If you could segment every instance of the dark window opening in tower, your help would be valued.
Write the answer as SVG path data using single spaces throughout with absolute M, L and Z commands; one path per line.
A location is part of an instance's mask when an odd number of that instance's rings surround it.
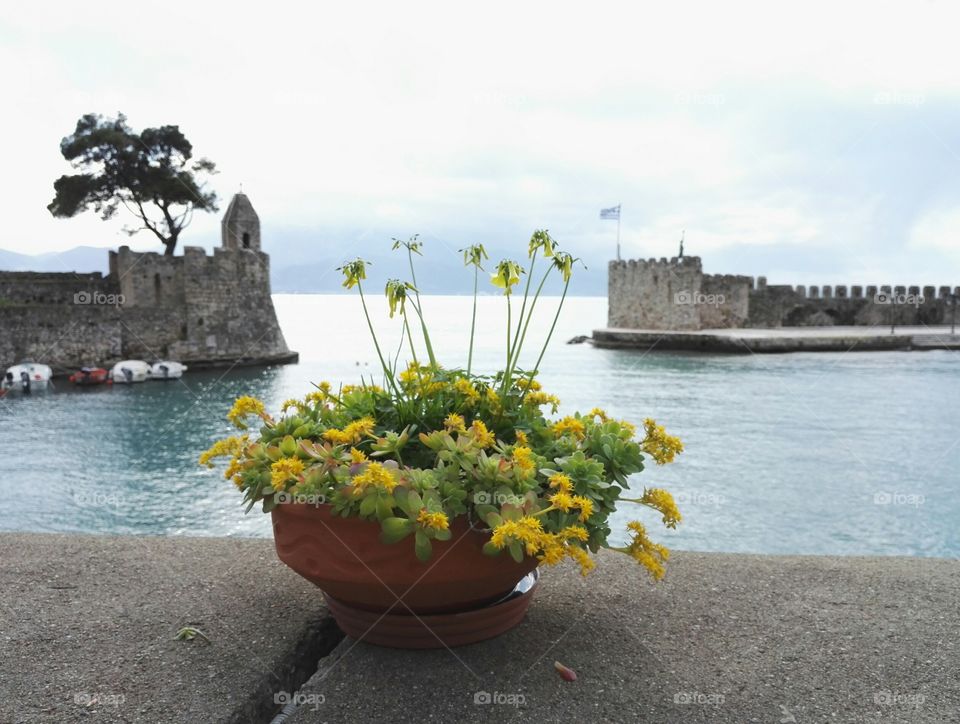
M 244 232 L 242 236 L 242 246 L 246 249 L 250 248 L 250 236 L 249 232 Z
M 161 278 L 159 273 L 155 273 L 154 278 L 154 283 L 155 301 L 159 302 L 161 298 Z

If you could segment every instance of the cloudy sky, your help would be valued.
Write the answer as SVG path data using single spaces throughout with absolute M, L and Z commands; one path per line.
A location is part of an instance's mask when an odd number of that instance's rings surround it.
M 960 54 L 955 37 L 960 10 L 941 2 L 779 3 L 390 3 L 231 4 L 218 11 L 203 3 L 130 3 L 100 14 L 71 2 L 7 5 L 0 14 L 0 129 L 6 166 L 0 182 L 1 248 L 26 253 L 61 251 L 78 245 L 156 247 L 145 235 L 127 241 L 118 222 L 104 223 L 92 212 L 70 220 L 50 218 L 53 179 L 70 170 L 57 146 L 83 112 L 126 113 L 134 128 L 177 123 L 201 154 L 218 162 L 214 188 L 225 198 L 243 185 L 263 219 L 265 247 L 278 265 L 363 253 L 397 236 L 418 232 L 440 248 L 454 249 L 479 240 L 500 251 L 542 225 L 599 271 L 614 252 L 616 223 L 598 220 L 599 208 L 621 203 L 624 256 L 670 256 L 685 228 L 688 254 L 700 254 L 708 271 L 767 275 L 772 283 L 960 284 Z M 185 243 L 212 246 L 219 237 L 218 214 L 195 219 Z

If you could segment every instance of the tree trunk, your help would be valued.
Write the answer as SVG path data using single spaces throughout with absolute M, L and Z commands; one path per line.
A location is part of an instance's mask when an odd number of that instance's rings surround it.
M 164 256 L 173 256 L 176 248 L 178 238 L 178 234 L 173 234 L 166 239 L 165 238 L 163 242 L 165 246 Z

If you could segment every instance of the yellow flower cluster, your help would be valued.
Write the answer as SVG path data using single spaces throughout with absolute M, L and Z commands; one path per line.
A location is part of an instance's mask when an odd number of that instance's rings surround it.
M 444 419 L 444 426 L 447 432 L 454 433 L 452 432 L 462 433 L 466 432 L 465 422 L 463 416 L 455 413 L 451 413 Z
M 602 422 L 606 422 L 609 418 L 607 414 L 603 409 L 594 407 L 588 414 L 588 417 L 593 418 L 599 417 Z
M 322 434 L 324 438 L 335 445 L 357 444 L 363 437 L 371 435 L 376 423 L 371 417 L 365 417 L 348 424 L 342 431 L 335 428 L 331 428 Z
M 585 437 L 585 424 L 579 419 L 568 416 L 555 423 L 552 428 L 553 432 L 556 437 L 560 437 L 567 434 L 573 435 L 576 439 L 581 440 Z
M 251 414 L 255 414 L 263 418 L 265 417 L 265 410 L 263 402 L 250 396 L 242 396 L 236 400 L 232 408 L 227 415 L 227 419 L 240 429 L 246 429 L 244 418 Z
M 673 497 L 668 491 L 662 489 L 652 488 L 645 490 L 639 501 L 641 503 L 659 511 L 663 516 L 663 523 L 670 528 L 675 529 L 678 522 L 682 520 L 681 514 L 677 507 Z
M 549 477 L 548 483 L 551 488 L 556 488 L 561 491 L 567 493 L 572 493 L 573 489 L 573 485 L 572 482 L 568 476 L 562 473 L 557 473 Z
M 662 465 L 672 462 L 677 454 L 683 451 L 683 445 L 679 438 L 667 434 L 663 426 L 657 425 L 653 418 L 644 419 L 645 437 L 641 445 L 642 450 L 652 456 L 658 465 Z
M 534 471 L 536 467 L 536 463 L 533 457 L 533 451 L 528 447 L 519 445 L 514 447 L 512 457 L 514 466 L 520 470 L 524 475 L 528 475 Z
M 292 398 L 285 401 L 284 402 L 281 407 L 282 412 L 285 413 L 288 409 L 293 408 L 297 409 L 298 411 L 302 411 L 306 409 L 306 405 L 304 401 L 298 400 Z
M 304 469 L 304 463 L 298 458 L 289 457 L 291 458 L 282 458 L 272 463 L 271 468 L 271 483 L 273 488 L 278 491 L 283 489 L 286 483 L 291 477 L 295 477 L 301 474 Z
M 391 471 L 382 464 L 377 462 L 369 462 L 363 472 L 353 477 L 352 482 L 355 494 L 360 492 L 371 486 L 378 487 L 389 493 L 396 487 L 397 482 Z
M 417 518 L 417 522 L 421 527 L 433 530 L 449 530 L 449 521 L 446 515 L 442 512 L 430 512 L 424 508 L 419 511 Z
M 636 521 L 628 522 L 628 528 L 634 533 L 631 542 L 625 549 L 621 549 L 646 568 L 656 580 L 662 579 L 665 572 L 663 564 L 669 557 L 669 552 L 664 546 L 654 543 L 648 538 L 644 526 Z
M 471 403 L 479 400 L 480 396 L 479 392 L 475 388 L 467 378 L 459 378 L 455 381 L 453 386 L 456 392 L 464 396 Z
M 496 548 L 502 549 L 515 542 L 522 544 L 527 556 L 537 556 L 540 561 L 548 565 L 553 565 L 569 557 L 579 563 L 584 576 L 594 567 L 594 563 L 585 549 L 571 541 L 587 542 L 589 534 L 585 527 L 575 525 L 567 527 L 555 534 L 544 531 L 540 520 L 531 516 L 526 516 L 518 520 L 504 521 L 493 530 L 491 541 Z
M 200 455 L 199 464 L 212 468 L 213 464 L 211 460 L 218 457 L 231 456 L 235 457 L 239 455 L 248 442 L 248 435 L 241 436 L 232 436 L 216 442 L 207 450 Z
M 365 453 L 355 448 L 351 447 L 350 452 L 350 456 L 352 464 L 359 464 L 367 461 L 367 457 Z
M 515 386 L 519 389 L 525 391 L 538 391 L 542 389 L 542 385 L 536 380 L 530 380 L 526 378 L 520 378 L 515 382 Z
M 593 501 L 585 496 L 572 495 L 566 490 L 562 489 L 547 498 L 554 508 L 564 512 L 568 512 L 572 509 L 576 509 L 580 510 L 579 517 L 580 522 L 585 522 L 593 512 Z
M 516 445 L 529 446 L 529 441 L 526 432 L 520 430 L 515 431 L 516 441 Z
M 487 448 L 493 446 L 496 442 L 494 434 L 489 432 L 485 424 L 480 419 L 475 419 L 470 428 L 471 433 L 478 446 L 482 448 Z
M 554 395 L 539 391 L 528 392 L 524 399 L 524 404 L 538 407 L 545 404 L 551 404 L 552 413 L 556 413 L 560 403 L 560 399 Z

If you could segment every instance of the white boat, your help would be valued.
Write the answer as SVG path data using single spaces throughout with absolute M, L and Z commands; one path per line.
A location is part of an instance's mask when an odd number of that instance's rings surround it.
M 153 364 L 151 368 L 151 378 L 155 380 L 173 380 L 181 378 L 183 374 L 189 367 L 177 361 L 163 360 Z
M 151 374 L 151 368 L 149 364 L 141 360 L 125 360 L 117 363 L 113 366 L 110 375 L 112 381 L 117 384 L 128 384 L 132 383 L 143 382 L 149 378 Z
M 51 383 L 52 369 L 47 365 L 25 361 L 7 369 L 0 384 L 0 388 L 4 393 L 10 391 L 18 391 L 26 394 L 47 390 Z

